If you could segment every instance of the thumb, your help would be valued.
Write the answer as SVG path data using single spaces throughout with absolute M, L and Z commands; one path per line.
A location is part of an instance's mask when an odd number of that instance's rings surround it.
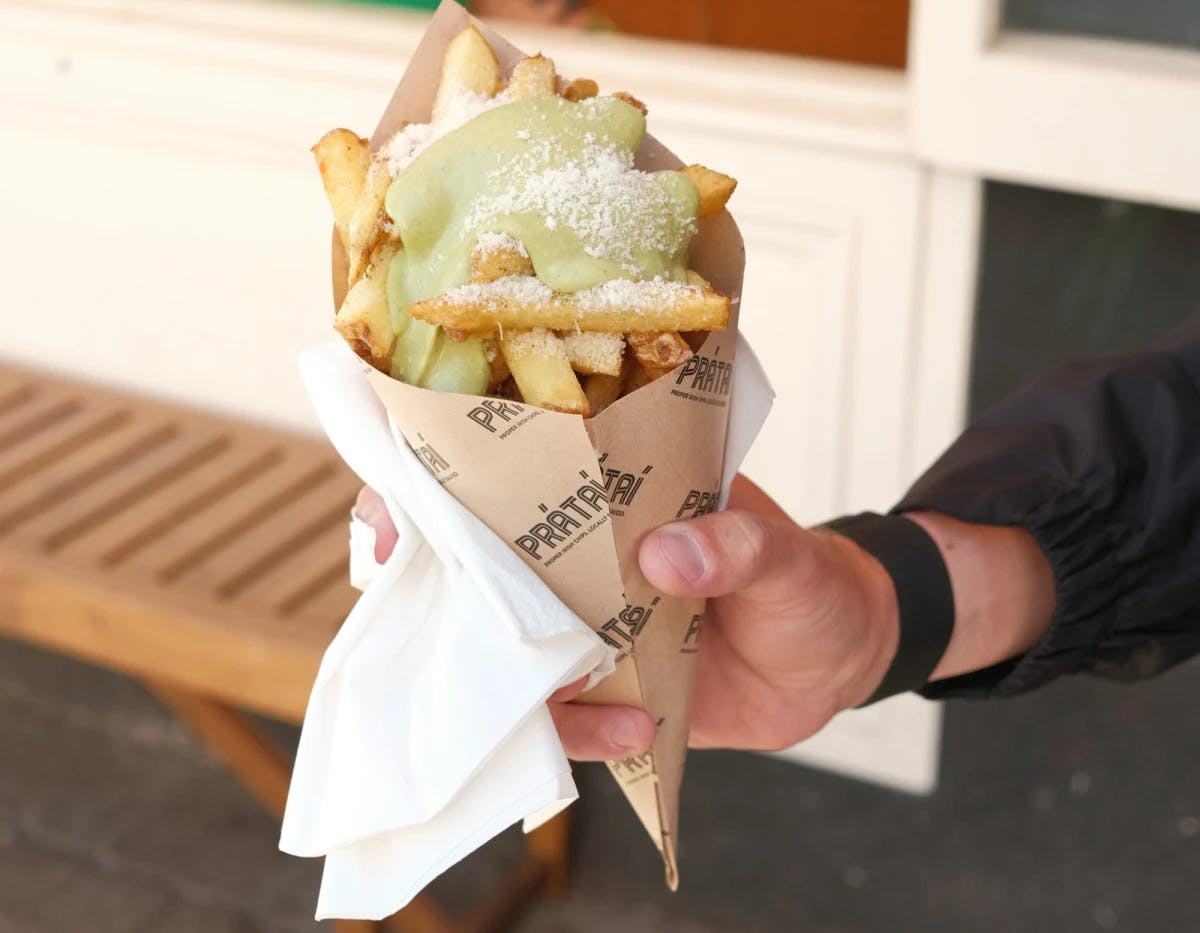
M 653 586 L 670 595 L 715 597 L 742 590 L 758 582 L 796 574 L 811 548 L 804 546 L 809 536 L 788 519 L 739 510 L 732 510 L 707 515 L 688 521 L 665 524 L 648 534 L 640 546 L 639 561 L 643 573 Z

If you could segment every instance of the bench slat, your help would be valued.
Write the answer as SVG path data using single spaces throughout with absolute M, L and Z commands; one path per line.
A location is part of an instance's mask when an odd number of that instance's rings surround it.
M 252 582 L 286 561 L 297 548 L 306 546 L 310 539 L 332 528 L 340 527 L 345 532 L 356 490 L 347 490 L 337 482 L 335 474 L 331 474 L 295 493 L 288 501 L 277 505 L 269 521 L 256 524 L 237 536 L 223 542 L 222 546 L 181 573 L 176 580 L 193 585 L 211 586 L 219 599 L 235 598 Z M 346 534 L 342 544 L 348 547 Z
M 268 607 L 270 612 L 284 618 L 308 618 L 311 610 L 310 604 L 321 594 L 322 590 L 336 583 L 344 585 L 348 577 L 347 561 L 333 558 L 349 546 L 348 508 L 342 512 L 320 533 L 296 542 L 277 563 L 257 571 L 254 575 L 243 580 L 236 598 Z
M 88 406 L 48 424 L 45 429 L 19 442 L 0 447 L 0 489 L 5 488 L 62 460 L 117 429 L 132 416 L 127 405 L 110 404 Z
M 322 653 L 358 595 L 347 583 L 347 521 L 359 483 L 325 442 L 6 365 L 0 362 L 0 443 L 0 632 L 132 673 L 195 689 L 233 704 L 291 718 L 299 718 Z
M 186 482 L 165 484 L 141 499 L 135 507 L 124 509 L 87 529 L 83 529 L 58 550 L 62 556 L 83 561 L 93 560 L 103 567 L 117 567 L 145 548 L 156 549 L 161 538 L 177 526 L 211 509 L 222 509 L 226 496 L 280 462 L 284 455 L 280 445 L 269 440 L 249 439 L 241 443 L 232 444 L 219 455 L 201 463 L 188 472 Z
M 76 497 L 87 498 L 88 490 L 95 482 L 120 471 L 137 457 L 169 442 L 177 432 L 170 424 L 159 419 L 136 415 L 91 443 L 38 470 L 29 473 L 0 490 L 0 535 L 10 534 L 22 524 L 46 508 L 61 505 Z
M 161 487 L 186 483 L 192 470 L 201 464 L 218 456 L 232 442 L 223 433 L 212 429 L 194 433 L 175 430 L 161 442 L 146 446 L 115 469 L 108 470 L 64 499 L 37 499 L 38 510 L 34 515 L 22 517 L 17 527 L 20 536 L 53 553 L 58 551 L 76 536 L 103 522 L 106 517 L 140 507 L 140 502 Z M 163 431 L 177 427 L 167 424 Z M 152 432 L 147 437 L 158 436 Z

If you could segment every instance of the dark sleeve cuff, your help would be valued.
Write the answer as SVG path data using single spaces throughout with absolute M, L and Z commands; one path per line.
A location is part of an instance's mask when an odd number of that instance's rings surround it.
M 977 671 L 933 682 L 918 692 L 927 699 L 1010 697 L 1033 690 L 1063 675 L 1096 668 L 1095 655 L 1113 626 L 1121 585 L 1121 570 L 1117 557 L 1125 531 L 1120 525 L 1099 523 L 1090 515 L 1084 495 L 1067 490 L 1045 500 L 1041 506 L 1029 513 L 1010 510 L 1003 495 L 993 496 L 986 505 L 977 500 L 969 504 L 956 502 L 954 496 L 939 495 L 933 490 L 923 490 L 919 483 L 893 512 L 932 510 L 966 522 L 1022 527 L 1029 531 L 1047 558 L 1054 574 L 1056 594 L 1055 611 L 1045 635 L 1026 654 Z M 1105 527 L 1103 533 L 1096 533 L 1095 526 Z
M 902 516 L 863 513 L 833 520 L 824 527 L 853 541 L 878 560 L 891 579 L 898 609 L 899 635 L 896 653 L 881 683 L 863 705 L 868 705 L 895 695 L 924 687 L 944 654 L 953 632 L 955 613 L 953 592 L 947 568 L 937 545 L 919 524 Z

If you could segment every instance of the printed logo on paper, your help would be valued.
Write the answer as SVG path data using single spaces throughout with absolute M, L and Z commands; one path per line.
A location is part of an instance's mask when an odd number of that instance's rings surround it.
M 583 482 L 554 506 L 539 502 L 540 517 L 529 526 L 528 530 L 513 541 L 516 547 L 545 566 L 550 566 L 595 530 L 605 524 L 609 518 L 607 509 L 608 495 L 604 485 L 588 475 L 587 471 L 580 470 L 579 475 Z
M 417 446 L 410 445 L 417 456 L 426 467 L 441 484 L 445 484 L 459 475 L 457 471 L 452 471 L 448 460 L 442 455 L 418 432 L 417 437 L 419 442 Z
M 723 360 L 718 357 L 721 349 L 718 345 L 711 357 L 694 354 L 678 369 L 675 377 L 676 387 L 671 390 L 671 395 L 710 405 L 727 406 L 731 387 L 732 361 Z
M 695 489 L 690 489 L 676 513 L 676 519 L 693 518 L 716 511 L 719 499 L 719 490 L 712 491 Z
M 649 606 L 628 605 L 617 615 L 601 625 L 597 632 L 606 643 L 624 653 L 628 653 L 637 637 L 645 627 L 661 598 L 657 596 L 650 601 Z
M 698 649 L 698 644 L 700 632 L 703 624 L 703 613 L 698 613 L 692 615 L 680 652 L 684 654 L 694 654 Z
M 465 415 L 469 420 L 489 433 L 505 439 L 512 435 L 522 427 L 545 412 L 543 409 L 525 406 L 502 399 L 481 399 L 480 404 L 469 410 Z
M 609 510 L 613 515 L 624 516 L 626 507 L 632 505 L 645 479 L 653 471 L 653 466 L 648 464 L 638 472 L 627 472 L 606 462 L 609 455 L 606 451 L 598 459 L 602 474 L 604 486 L 609 499 Z
M 628 758 L 608 762 L 609 770 L 625 785 L 635 783 L 653 775 L 653 765 L 651 752 L 645 752 L 639 755 Z

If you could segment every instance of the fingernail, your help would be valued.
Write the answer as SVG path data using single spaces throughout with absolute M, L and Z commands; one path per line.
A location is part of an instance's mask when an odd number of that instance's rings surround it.
M 641 751 L 643 744 L 640 731 L 637 725 L 631 718 L 624 717 L 619 719 L 609 727 L 608 738 L 612 747 L 618 751 L 627 752 Z
M 675 571 L 687 581 L 694 584 L 700 582 L 706 571 L 706 562 L 704 554 L 695 538 L 683 524 L 665 525 L 658 530 L 659 545 L 666 560 Z
M 381 497 L 365 486 L 359 493 L 352 511 L 354 517 L 373 527 L 377 526 L 382 520 L 387 511 Z

